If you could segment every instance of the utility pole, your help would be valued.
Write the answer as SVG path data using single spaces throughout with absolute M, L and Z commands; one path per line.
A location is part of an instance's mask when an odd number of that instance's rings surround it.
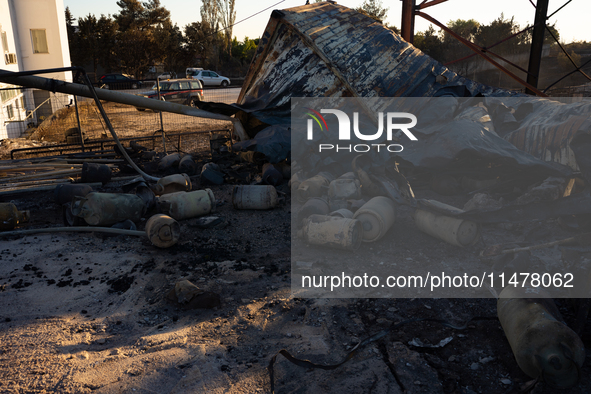
M 535 17 L 535 26 L 533 30 L 529 61 L 527 80 L 527 83 L 536 88 L 538 87 L 538 84 L 544 40 L 549 0 L 538 0 L 537 3 Z M 527 88 L 526 93 L 531 94 L 536 94 Z

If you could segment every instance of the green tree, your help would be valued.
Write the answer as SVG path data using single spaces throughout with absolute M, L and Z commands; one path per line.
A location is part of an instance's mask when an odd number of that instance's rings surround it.
M 199 55 L 204 63 L 205 62 L 216 63 L 218 58 L 217 48 L 219 47 L 219 36 L 211 26 L 209 23 L 201 21 L 202 22 L 194 22 L 185 26 L 184 30 L 187 52 L 190 58 L 193 59 Z M 192 59 L 189 64 L 194 65 Z
M 442 36 L 442 51 L 439 60 L 444 63 L 464 57 L 473 53 L 471 50 L 446 31 L 443 31 Z M 448 22 L 447 27 L 456 34 L 465 39 L 473 42 L 480 28 L 480 23 L 473 19 L 466 20 L 458 19 L 453 21 Z M 472 70 L 472 62 L 468 61 L 463 61 L 454 65 L 453 70 L 463 75 L 469 75 Z
M 235 4 L 235 0 L 218 0 L 219 2 L 220 18 L 221 24 L 224 30 L 224 34 L 226 46 L 226 50 L 228 54 L 231 54 L 232 46 L 232 38 L 233 26 L 235 22 L 236 15 Z
M 578 68 L 581 64 L 581 55 L 577 54 L 572 50 L 567 49 L 567 53 L 570 55 L 570 60 L 562 50 L 560 52 L 557 57 L 558 65 L 565 71 L 571 71 L 575 69 L 573 61 Z M 573 62 L 571 62 L 571 58 Z
M 170 23 L 170 12 L 160 5 L 160 0 L 152 0 L 142 3 L 137 0 L 118 0 L 117 4 L 121 9 L 119 13 L 114 15 L 114 19 L 118 27 L 116 53 L 120 61 L 121 68 L 128 73 L 133 75 L 137 78 L 141 78 L 144 71 L 150 66 L 162 60 L 164 54 L 160 53 L 158 44 L 155 35 L 156 28 L 161 28 L 166 23 Z
M 479 30 L 480 26 L 479 22 L 473 19 L 466 20 L 459 19 L 448 22 L 447 27 L 455 33 L 468 40 L 473 41 Z M 450 42 L 455 39 L 449 33 L 445 32 L 443 42 Z
M 388 8 L 384 8 L 382 4 L 381 0 L 365 0 L 360 7 L 356 8 L 356 12 L 357 11 L 372 18 L 380 23 L 383 23 L 387 16 Z
M 435 30 L 431 24 L 428 29 L 423 32 L 415 33 L 414 40 L 414 45 L 421 50 L 426 54 L 438 61 L 442 61 L 444 56 L 444 50 L 443 43 L 439 34 Z
M 520 31 L 520 26 L 514 21 L 514 17 L 507 19 L 505 19 L 503 12 L 499 17 L 491 22 L 489 25 L 480 26 L 475 38 L 476 43 L 483 47 L 488 47 Z M 492 50 L 493 52 L 501 54 L 513 54 L 519 52 L 521 48 L 527 41 L 527 36 L 520 34 L 496 46 Z
M 182 69 L 186 62 L 186 58 L 184 49 L 185 45 L 185 39 L 180 29 L 175 23 L 174 27 L 170 21 L 165 21 L 162 25 L 155 27 L 154 36 L 158 52 L 160 55 L 160 60 L 166 71 L 173 71 Z
M 81 58 L 79 55 L 78 51 L 74 50 L 78 47 L 78 35 L 76 26 L 74 26 L 75 19 L 70 11 L 69 7 L 66 7 L 65 12 L 66 26 L 68 41 L 68 45 L 70 49 L 70 58 L 72 65 L 77 65 L 77 66 L 82 64 Z
M 100 61 L 99 57 L 98 32 L 97 26 L 98 22 L 95 16 L 91 14 L 78 20 L 78 44 L 76 54 L 79 58 L 82 64 L 90 63 L 92 66 L 92 71 L 96 76 L 97 69 Z
M 114 68 L 118 67 L 118 59 L 115 52 L 118 27 L 116 23 L 110 16 L 101 15 L 97 22 L 98 41 L 97 39 L 99 61 L 100 65 L 108 72 L 112 72 Z

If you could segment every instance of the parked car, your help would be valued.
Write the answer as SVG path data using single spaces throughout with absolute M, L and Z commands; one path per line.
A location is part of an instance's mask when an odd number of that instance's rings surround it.
M 106 89 L 136 89 L 142 87 L 142 82 L 138 80 L 130 78 L 124 75 L 120 74 L 105 74 L 99 78 L 98 87 Z
M 182 79 L 169 79 L 171 80 L 160 81 L 160 100 L 183 104 L 195 107 L 197 102 L 204 100 L 202 84 L 198 80 Z M 156 83 L 149 93 L 141 94 L 142 96 L 155 99 L 158 99 L 158 93 Z M 145 108 L 138 107 L 137 110 L 145 110 Z
M 176 78 L 176 73 L 172 72 L 165 72 L 165 73 L 158 75 L 157 79 L 161 80 L 166 79 L 172 79 Z
M 203 86 L 216 86 L 227 87 L 230 83 L 230 79 L 226 77 L 221 76 L 214 72 L 209 70 L 205 70 L 193 68 L 187 68 L 187 78 L 199 80 Z

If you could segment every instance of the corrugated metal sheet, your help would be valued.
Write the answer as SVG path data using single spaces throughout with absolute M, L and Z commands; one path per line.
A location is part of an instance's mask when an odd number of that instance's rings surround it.
M 291 97 L 411 97 L 434 96 L 441 94 L 442 89 L 452 87 L 465 87 L 464 96 L 513 96 L 521 94 L 480 84 L 452 72 L 374 20 L 349 8 L 325 2 L 274 12 L 262 38 L 248 73 L 238 103 L 245 104 L 264 101 L 266 107 L 279 106 L 288 102 Z

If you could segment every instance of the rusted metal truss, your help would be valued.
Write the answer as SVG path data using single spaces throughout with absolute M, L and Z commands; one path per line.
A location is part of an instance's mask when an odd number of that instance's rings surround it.
M 525 87 L 540 97 L 548 97 L 546 94 L 529 84 L 507 69 L 483 52 L 484 49 L 465 39 L 446 26 L 429 15 L 419 11 L 414 14 L 422 17 L 427 20 L 436 25 L 451 35 L 463 44 L 490 63 L 502 71 L 517 82 Z M 497 54 L 496 56 L 500 58 Z

